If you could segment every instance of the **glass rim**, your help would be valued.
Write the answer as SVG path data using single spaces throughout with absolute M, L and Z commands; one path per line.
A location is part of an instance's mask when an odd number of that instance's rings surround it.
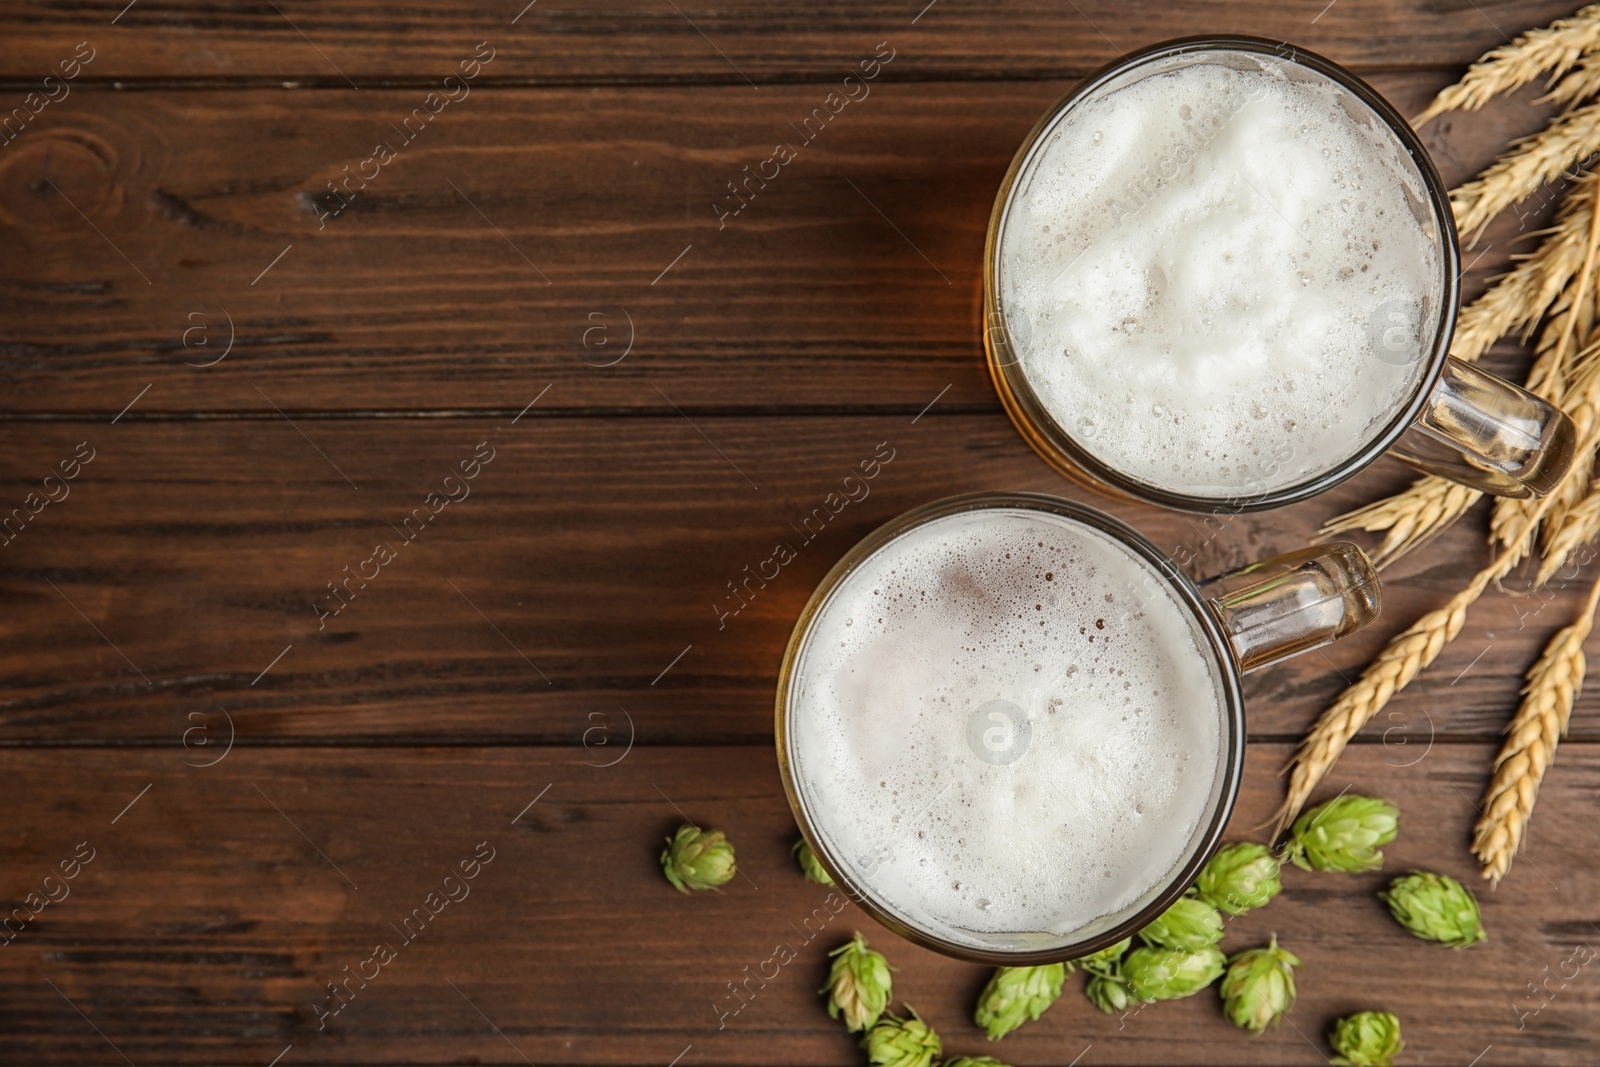
M 984 248 L 984 344 L 988 369 L 1006 412 L 1027 442 L 1061 474 L 1115 494 L 1183 511 L 1206 514 L 1268 510 L 1314 497 L 1350 478 L 1388 451 L 1421 415 L 1443 371 L 1449 350 L 1460 300 L 1460 249 L 1447 189 L 1421 139 L 1394 107 L 1358 76 L 1323 56 L 1283 42 L 1243 35 L 1210 35 L 1179 38 L 1152 45 L 1110 62 L 1057 99 L 1023 139 L 1002 180 L 991 213 Z M 1221 496 L 1199 496 L 1160 487 L 1122 473 L 1081 446 L 1040 401 L 1007 337 L 999 284 L 1000 237 L 1012 205 L 1016 182 L 1050 133 L 1076 103 L 1133 69 L 1179 55 L 1211 51 L 1268 55 L 1326 76 L 1370 108 L 1395 136 L 1419 172 L 1440 236 L 1441 299 L 1425 367 L 1405 404 L 1397 408 L 1384 429 L 1331 469 L 1279 489 Z
M 1037 965 L 1074 959 L 1113 945 L 1147 925 L 1185 892 L 1220 845 L 1241 787 L 1246 728 L 1241 672 L 1228 635 L 1197 586 L 1163 551 L 1127 524 L 1091 506 L 1044 493 L 1012 491 L 987 491 L 951 496 L 918 506 L 877 527 L 853 546 L 828 571 L 804 605 L 786 646 L 776 688 L 775 719 L 776 752 L 784 791 L 801 835 L 841 892 L 882 925 L 915 944 L 962 960 L 1001 966 Z M 795 779 L 787 720 L 796 664 L 816 617 L 834 590 L 881 548 L 911 529 L 952 515 L 1002 508 L 1044 511 L 1082 523 L 1115 540 L 1156 571 L 1206 636 L 1203 652 L 1216 663 L 1224 697 L 1223 736 L 1219 738 L 1216 802 L 1207 822 L 1197 829 L 1183 860 L 1144 905 L 1103 932 L 1051 948 L 1012 951 L 971 946 L 910 925 L 863 888 L 831 854 L 810 818 Z

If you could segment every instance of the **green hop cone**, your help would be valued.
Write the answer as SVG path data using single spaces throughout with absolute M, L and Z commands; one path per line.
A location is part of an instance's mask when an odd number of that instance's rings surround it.
M 1266 846 L 1248 841 L 1225 845 L 1211 859 L 1201 873 L 1196 885 L 1200 898 L 1230 915 L 1238 915 L 1265 905 L 1281 891 L 1281 885 L 1278 862 Z
M 805 840 L 801 839 L 794 845 L 792 852 L 796 858 L 802 872 L 808 881 L 825 886 L 834 886 L 835 882 L 818 860 L 814 852 Z
M 986 1031 L 990 1040 L 998 1040 L 1028 1020 L 1036 1020 L 1061 995 L 1066 973 L 1066 965 L 1057 963 L 1043 966 L 998 968 L 980 996 L 974 1012 L 974 1022 Z
M 1185 895 L 1177 900 L 1163 913 L 1139 932 L 1140 938 L 1148 945 L 1192 951 L 1217 944 L 1223 937 L 1223 921 L 1218 909 L 1198 897 Z
M 1130 991 L 1141 1000 L 1149 1002 L 1184 998 L 1195 994 L 1211 984 L 1223 973 L 1226 961 L 1222 952 L 1213 945 L 1192 951 L 1162 947 L 1141 947 L 1130 952 L 1123 962 L 1123 969 Z
M 1329 1043 L 1336 1055 L 1331 1063 L 1345 1067 L 1392 1067 L 1394 1059 L 1404 1049 L 1399 1018 L 1393 1013 L 1364 1011 L 1336 1020 L 1329 1034 Z
M 943 1061 L 942 1067 L 1009 1067 L 1000 1060 L 987 1056 L 960 1056 Z
M 660 853 L 660 862 L 666 877 L 680 892 L 711 889 L 725 884 L 733 878 L 736 868 L 734 848 L 721 831 L 704 831 L 692 824 L 685 822 L 667 842 L 667 847 Z
M 1125 1010 L 1135 1000 L 1119 965 L 1113 973 L 1091 973 L 1085 986 L 1085 993 L 1089 1000 L 1100 1010 L 1108 1014 L 1116 1014 Z
M 1293 1007 L 1296 997 L 1294 969 L 1302 965 L 1299 958 L 1278 946 L 1274 933 L 1269 946 L 1243 951 L 1232 957 L 1220 987 L 1226 1017 L 1236 1026 L 1260 1034 L 1270 1025 L 1276 1027 L 1278 1020 Z
M 1302 814 L 1293 824 L 1283 858 L 1306 870 L 1356 872 L 1380 868 L 1384 859 L 1379 847 L 1394 840 L 1397 834 L 1399 813 L 1397 808 L 1381 799 L 1345 793 Z
M 1091 974 L 1122 976 L 1120 964 L 1124 954 L 1130 946 L 1132 941 L 1131 937 L 1090 955 L 1079 958 L 1068 965 L 1069 971 L 1074 964 Z
M 942 1052 L 942 1044 L 937 1034 L 918 1017 L 914 1009 L 908 1009 L 911 1017 L 904 1020 L 888 1013 L 867 1031 L 861 1040 L 861 1047 L 867 1051 L 869 1062 L 876 1067 L 931 1067 Z
M 828 1011 L 831 1018 L 842 1018 L 849 1032 L 865 1031 L 874 1026 L 883 1014 L 891 998 L 892 982 L 890 966 L 883 955 L 869 948 L 864 938 L 857 932 L 853 939 L 829 953 L 833 961 L 826 986 L 820 992 L 829 994 Z
M 1474 895 L 1453 878 L 1437 873 L 1415 871 L 1396 878 L 1377 896 L 1387 904 L 1393 917 L 1415 937 L 1444 943 L 1456 948 L 1465 947 L 1487 938 L 1480 922 L 1479 906 Z

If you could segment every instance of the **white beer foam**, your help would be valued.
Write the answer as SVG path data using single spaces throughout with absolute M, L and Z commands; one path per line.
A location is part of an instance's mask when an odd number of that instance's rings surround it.
M 1074 105 L 1023 175 L 1001 237 L 1000 292 L 1026 377 L 1063 429 L 1099 460 L 1147 484 L 1213 498 L 1285 488 L 1333 468 L 1379 434 L 1410 396 L 1425 367 L 1418 338 L 1435 321 L 1443 294 L 1437 233 L 1417 169 L 1377 114 L 1332 81 L 1269 58 L 1227 53 L 1236 70 L 1213 55 L 1171 60 L 1157 73 Z M 1408 349 L 1397 358 L 1392 332 L 1397 321 Z
M 1181 864 L 1217 796 L 1225 689 L 1193 619 L 1155 569 L 1110 537 L 1065 517 L 1012 506 L 944 517 L 897 537 L 858 566 L 818 612 L 795 664 L 788 728 L 795 779 L 815 828 L 858 886 L 908 921 L 964 945 L 993 945 L 996 935 L 1065 935 L 1131 906 Z M 1027 748 L 1014 762 L 1001 762 L 970 739 L 974 711 L 994 700 L 1010 701 L 1026 719 Z M 1000 750 L 1017 735 L 1003 730 L 984 737 Z

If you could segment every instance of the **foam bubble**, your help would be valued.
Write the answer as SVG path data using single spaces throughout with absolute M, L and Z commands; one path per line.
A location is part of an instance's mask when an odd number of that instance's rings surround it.
M 796 783 L 817 831 L 857 885 L 908 922 L 962 944 L 989 946 L 1045 935 L 1055 940 L 1134 905 L 1182 863 L 1218 795 L 1224 692 L 1220 670 L 1204 652 L 1195 622 L 1155 569 L 1112 538 L 1063 516 L 1008 506 L 938 518 L 879 548 L 830 593 L 798 655 L 789 705 L 789 747 Z
M 1075 104 L 1022 175 L 1001 236 L 1000 291 L 1025 376 L 1060 425 L 1094 456 L 1128 476 L 1156 486 L 1210 498 L 1285 488 L 1330 470 L 1378 435 L 1412 394 L 1428 362 L 1419 358 L 1443 297 L 1439 240 L 1419 173 L 1394 135 L 1370 108 L 1321 75 L 1266 57 L 1207 53 L 1175 58 L 1143 78 Z

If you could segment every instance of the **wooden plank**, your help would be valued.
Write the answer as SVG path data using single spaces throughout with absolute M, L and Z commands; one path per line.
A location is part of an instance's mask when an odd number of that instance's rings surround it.
M 1498 891 L 1480 893 L 1489 941 L 1459 953 L 1406 936 L 1372 895 L 1390 875 L 1419 866 L 1479 884 L 1464 847 L 1493 746 L 1440 744 L 1420 763 L 1398 770 L 1377 745 L 1348 752 L 1327 785 L 1385 794 L 1402 808 L 1402 831 L 1381 874 L 1337 875 L 1285 871 L 1285 893 L 1267 908 L 1232 921 L 1224 946 L 1230 953 L 1277 935 L 1304 960 L 1298 1005 L 1280 1029 L 1252 1039 L 1223 1021 L 1212 991 L 1120 1019 L 1102 1015 L 1082 999 L 1078 975 L 1049 1013 L 992 1047 L 970 1023 L 970 1007 L 988 972 L 911 947 L 801 879 L 787 852 L 794 830 L 769 748 L 636 749 L 613 767 L 586 766 L 581 749 L 235 749 L 213 768 L 184 767 L 180 749 L 0 753 L 6 790 L 0 898 L 14 908 L 83 843 L 94 853 L 60 899 L 0 950 L 0 1013 L 7 1062 L 119 1063 L 108 1042 L 134 1063 L 380 1063 L 634 1064 L 861 1063 L 859 1051 L 819 1004 L 827 951 L 858 928 L 896 965 L 895 992 L 940 1030 L 948 1053 L 996 1053 L 1012 1063 L 1203 1064 L 1323 1064 L 1323 1029 L 1341 1013 L 1381 1007 L 1401 1014 L 1411 1062 L 1466 1064 L 1491 1045 L 1493 1064 L 1590 1064 L 1600 991 L 1589 967 L 1562 964 L 1597 941 L 1592 801 L 1600 785 L 1600 751 L 1593 744 L 1565 744 L 1540 794 L 1531 847 Z M 680 897 L 662 880 L 654 857 L 681 814 L 728 831 L 746 873 L 720 894 Z M 1282 745 L 1253 745 L 1233 835 L 1264 818 L 1279 798 Z M 411 943 L 393 930 L 463 859 L 494 856 Z M 331 982 L 373 956 L 376 943 L 390 943 L 395 957 L 318 1027 Z M 734 1015 L 728 985 L 760 969 L 781 942 L 798 953 Z
M 77 93 L 0 154 L 0 236 L 18 251 L 0 264 L 0 302 L 8 323 L 0 360 L 8 412 L 115 414 L 148 384 L 139 411 L 517 410 L 529 382 L 557 382 L 547 404 L 577 409 L 748 410 L 895 406 L 913 412 L 948 384 L 947 405 L 994 410 L 995 400 L 981 361 L 980 256 L 994 191 L 1017 144 L 1068 83 L 882 84 L 820 131 L 736 217 L 718 218 L 741 203 L 727 187 L 765 159 L 822 98 L 815 86 L 772 86 L 749 98 L 737 88 L 477 91 L 439 114 L 416 145 L 407 148 L 340 212 L 327 186 L 357 169 L 423 98 L 421 90 L 363 91 L 359 108 L 337 91 Z M 1467 178 L 1515 134 L 1535 128 L 1544 112 L 1513 101 L 1467 121 L 1445 120 L 1426 131 L 1449 181 Z M 1549 210 L 1501 222 L 1471 255 L 1470 289 L 1501 268 Z M 1412 114 L 1449 76 L 1429 73 L 1380 76 L 1378 86 Z
M 6 516 L 85 440 L 96 452 L 59 503 L 48 504 L 0 552 L 0 583 L 9 607 L 0 620 L 0 742 L 96 743 L 134 739 L 174 745 L 195 723 L 231 721 L 246 740 L 339 739 L 580 743 L 595 714 L 633 721 L 641 743 L 755 742 L 769 738 L 776 666 L 802 604 L 834 560 L 870 530 L 915 505 L 956 492 L 1002 488 L 1047 491 L 1089 500 L 1129 520 L 1205 576 L 1304 545 L 1325 517 L 1410 482 L 1406 469 L 1387 461 L 1321 500 L 1267 514 L 1205 519 L 1092 497 L 1046 469 L 1000 414 L 927 416 L 589 419 L 541 416 L 543 401 L 522 419 L 211 420 L 4 424 L 0 436 L 12 473 L 2 481 Z M 1413 752 L 1429 735 L 1494 737 L 1514 708 L 1521 675 L 1545 639 L 1573 616 L 1584 581 L 1559 580 L 1548 599 L 1491 593 L 1427 674 L 1371 732 Z M 1250 729 L 1259 737 L 1295 738 L 1389 636 L 1457 591 L 1482 548 L 1482 510 L 1396 570 L 1381 619 L 1366 633 L 1251 678 Z M 460 502 L 440 508 L 411 545 L 399 528 L 482 443 L 495 452 Z M 865 499 L 848 505 L 807 541 L 798 528 L 860 462 L 890 454 Z M 741 585 L 781 541 L 798 554 L 766 587 Z M 1573 734 L 1600 738 L 1592 691 L 1580 699 Z M 387 565 L 370 564 L 379 543 L 398 547 Z M 519 408 L 543 388 L 532 384 L 512 398 Z
M 1371 67 L 1463 64 L 1521 30 L 1569 13 L 1578 5 L 1547 0 L 1504 0 L 1475 8 L 1458 0 L 1346 0 L 1285 5 L 1258 0 L 1186 0 L 1153 8 L 1087 0 L 1075 6 L 1028 0 L 986 6 L 945 2 L 824 4 L 802 11 L 744 0 L 710 6 L 625 0 L 597 7 L 568 0 L 508 0 L 487 6 L 454 2 L 380 10 L 353 0 L 225 6 L 151 0 L 88 0 L 72 5 L 30 0 L 6 7 L 0 30 L 11 42 L 0 75 L 24 81 L 39 80 L 87 39 L 98 53 L 86 72 L 98 78 L 257 77 L 366 85 L 397 77 L 442 79 L 483 40 L 496 47 L 495 77 L 543 81 L 716 80 L 744 88 L 777 80 L 840 78 L 884 39 L 904 53 L 904 74 L 927 78 L 1059 77 L 1080 75 L 1125 52 L 1168 37 L 1240 32 L 1290 41 L 1348 63 Z

